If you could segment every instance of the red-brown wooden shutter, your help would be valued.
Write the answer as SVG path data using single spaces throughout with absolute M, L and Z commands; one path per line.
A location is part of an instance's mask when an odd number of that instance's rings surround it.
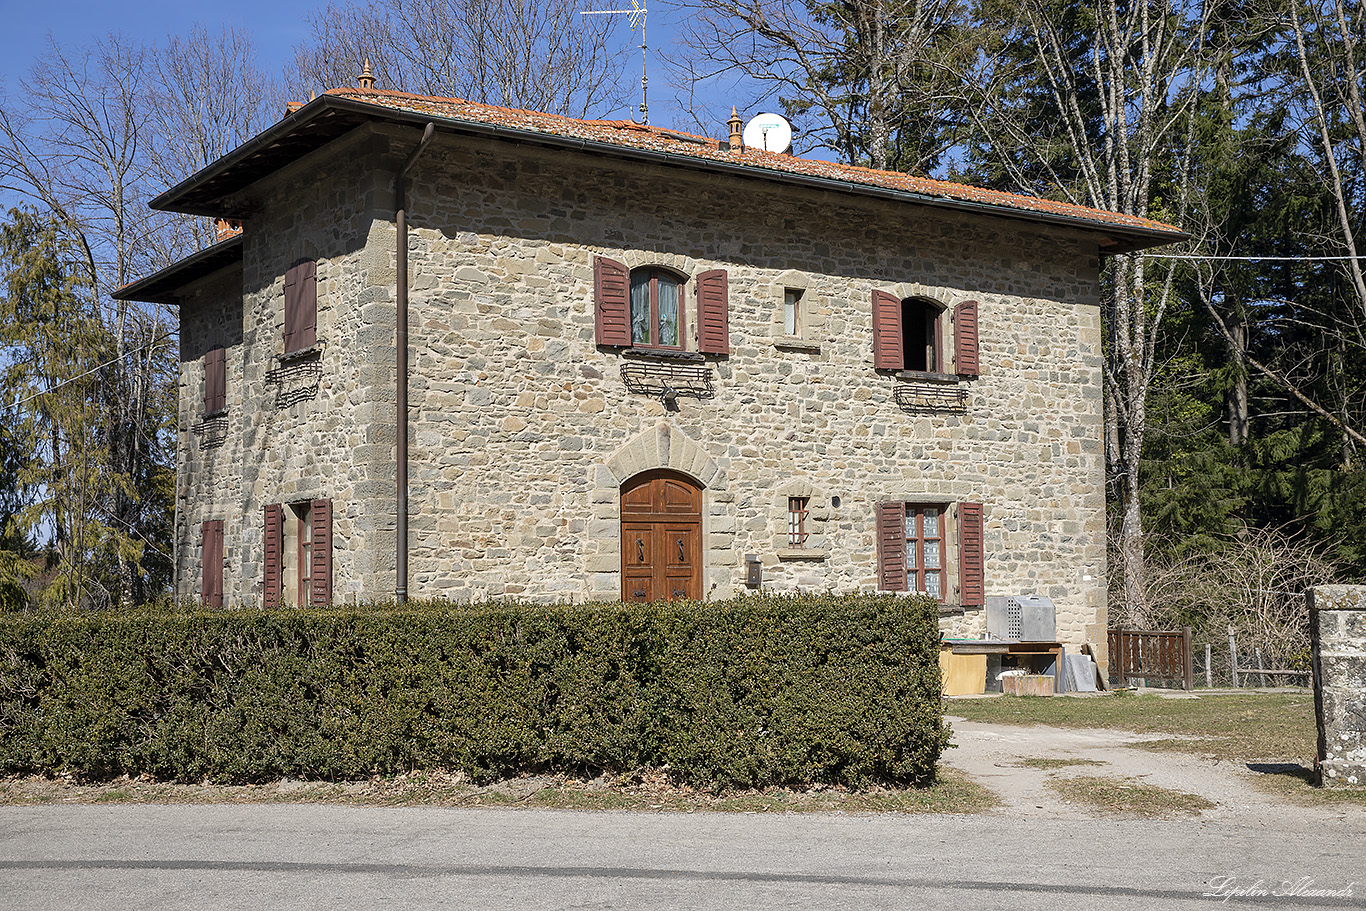
M 876 369 L 904 370 L 904 364 L 901 301 L 889 292 L 874 290 L 872 296 L 874 365 Z
M 879 503 L 877 507 L 878 589 L 888 591 L 907 591 L 907 582 L 905 548 L 906 544 L 905 529 L 905 505 L 898 501 Z
M 264 507 L 264 546 L 263 555 L 264 577 L 264 602 L 266 607 L 275 607 L 280 604 L 282 591 L 283 507 L 279 504 L 271 504 Z
M 696 289 L 698 320 L 698 344 L 700 352 L 723 355 L 729 353 L 728 308 L 728 275 L 726 270 L 716 269 L 701 273 L 697 278 Z
M 316 286 L 316 263 L 309 259 L 295 264 L 287 271 L 285 281 L 285 300 L 284 345 L 286 353 L 312 347 L 316 342 L 317 291 Z
M 981 607 L 984 603 L 984 555 L 983 532 L 983 506 L 979 503 L 959 503 L 958 508 L 959 542 L 960 602 L 963 607 Z
M 210 520 L 202 523 L 202 540 L 201 553 L 203 577 L 202 584 L 202 600 L 205 605 L 213 607 L 222 607 L 223 601 L 223 522 L 219 520 Z
M 606 346 L 629 347 L 631 343 L 629 310 L 630 278 L 629 269 L 621 263 L 598 255 L 594 260 L 595 286 L 595 323 L 597 344 Z
M 204 359 L 204 414 L 215 414 L 226 409 L 226 385 L 225 348 L 217 347 L 207 352 Z
M 979 376 L 978 329 L 978 303 L 974 301 L 965 301 L 955 307 L 954 322 L 955 346 L 955 370 L 958 375 L 974 377 Z
M 311 545 L 311 558 L 309 603 L 314 606 L 328 606 L 332 600 L 332 501 L 328 499 L 314 499 L 310 505 Z

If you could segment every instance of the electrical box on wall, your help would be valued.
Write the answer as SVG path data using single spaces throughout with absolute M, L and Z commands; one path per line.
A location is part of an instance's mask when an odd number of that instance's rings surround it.
M 750 587 L 759 587 L 762 583 L 762 563 L 757 555 L 753 554 L 747 554 L 745 562 L 746 568 L 746 585 Z
M 1056 639 L 1055 606 L 1049 597 L 1034 595 L 1020 595 L 1011 597 L 991 596 L 987 598 L 987 638 L 995 640 L 1037 642 L 1050 642 Z

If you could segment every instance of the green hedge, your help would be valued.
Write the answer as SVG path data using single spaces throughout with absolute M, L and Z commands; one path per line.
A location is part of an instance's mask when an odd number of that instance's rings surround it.
M 75 615 L 25 614 L 0 617 L 0 771 L 102 778 L 126 773 L 180 781 L 254 782 L 286 776 L 343 780 L 421 768 L 461 769 L 479 781 L 545 769 L 622 771 L 648 766 L 667 767 L 680 781 L 717 788 L 834 783 L 927 783 L 948 737 L 941 715 L 936 607 L 922 596 L 745 597 L 728 603 L 572 606 L 415 604 L 324 610 L 168 610 Z

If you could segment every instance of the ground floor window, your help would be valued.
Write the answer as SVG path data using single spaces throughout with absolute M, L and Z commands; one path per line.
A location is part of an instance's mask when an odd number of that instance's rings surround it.
M 889 500 L 877 504 L 876 521 L 878 588 L 885 591 L 922 592 L 945 604 L 956 604 L 966 607 L 982 607 L 985 602 L 985 562 L 983 508 L 979 502 L 931 503 L 903 500 Z M 955 567 L 957 586 L 953 586 Z

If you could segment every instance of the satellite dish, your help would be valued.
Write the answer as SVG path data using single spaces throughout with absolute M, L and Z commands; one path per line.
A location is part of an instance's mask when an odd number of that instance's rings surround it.
M 761 113 L 752 118 L 744 127 L 742 137 L 744 144 L 748 147 L 756 147 L 770 152 L 779 153 L 787 152 L 791 148 L 792 129 L 787 120 L 779 115 L 771 113 Z

